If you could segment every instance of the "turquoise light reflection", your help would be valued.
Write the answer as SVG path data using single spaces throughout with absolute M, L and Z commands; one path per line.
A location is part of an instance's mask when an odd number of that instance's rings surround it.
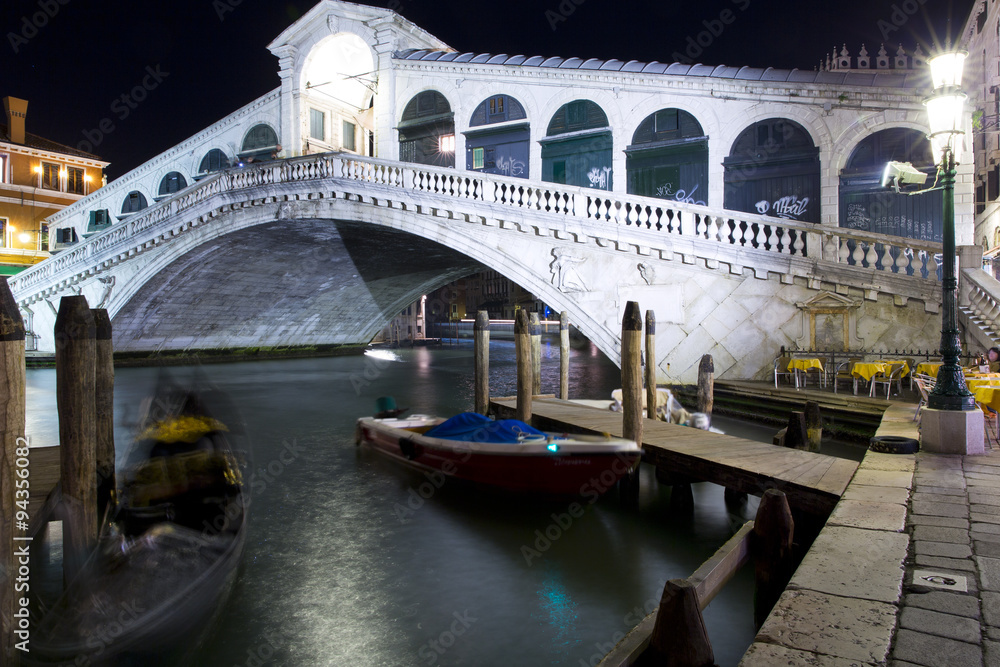
M 532 616 L 549 625 L 552 632 L 551 648 L 554 654 L 551 664 L 561 664 L 567 649 L 580 644 L 582 640 L 577 629 L 577 603 L 573 600 L 563 584 L 561 573 L 548 566 L 542 588 L 537 591 L 541 613 Z

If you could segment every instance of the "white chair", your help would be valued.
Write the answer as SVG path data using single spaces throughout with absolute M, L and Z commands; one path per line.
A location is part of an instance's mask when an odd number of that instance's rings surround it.
M 778 381 L 779 377 L 784 377 L 794 381 L 797 389 L 798 387 L 798 381 L 796 373 L 788 368 L 788 365 L 791 360 L 791 358 L 787 356 L 782 356 L 774 359 L 774 378 L 775 388 L 778 388 Z
M 897 393 L 902 393 L 901 382 L 904 365 L 892 365 L 889 370 L 889 374 L 883 373 L 879 373 L 872 377 L 870 385 L 870 397 L 874 397 L 878 385 L 883 384 L 886 388 L 886 401 L 890 396 L 891 387 L 894 382 L 897 384 Z

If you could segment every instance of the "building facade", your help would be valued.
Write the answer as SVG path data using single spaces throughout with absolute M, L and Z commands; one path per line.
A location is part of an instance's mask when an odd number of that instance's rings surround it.
M 49 257 L 50 233 L 46 218 L 86 197 L 102 185 L 104 168 L 109 164 L 96 156 L 62 145 L 26 131 L 28 101 L 12 97 L 4 97 L 5 126 L 0 126 L 0 275 L 12 275 Z M 74 229 L 62 231 L 68 240 L 73 240 Z

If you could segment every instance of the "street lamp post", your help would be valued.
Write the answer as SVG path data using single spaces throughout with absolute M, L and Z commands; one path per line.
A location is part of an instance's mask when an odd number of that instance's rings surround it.
M 966 411 L 976 410 L 975 399 L 967 388 L 959 358 L 961 348 L 957 318 L 957 298 L 954 189 L 956 166 L 961 158 L 963 127 L 963 108 L 966 96 L 960 89 L 965 52 L 943 53 L 929 60 L 934 91 L 931 97 L 925 100 L 931 132 L 929 136 L 935 158 L 939 160 L 940 182 L 943 192 L 943 239 L 942 318 L 940 350 L 943 363 L 938 372 L 936 384 L 928 398 L 928 407 L 937 410 Z

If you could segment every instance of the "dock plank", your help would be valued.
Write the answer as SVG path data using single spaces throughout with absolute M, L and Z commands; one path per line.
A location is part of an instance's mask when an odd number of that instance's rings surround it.
M 775 486 L 785 491 L 791 504 L 809 513 L 824 515 L 829 514 L 857 469 L 857 462 L 821 454 L 786 448 L 727 435 L 714 433 L 649 419 L 643 421 L 643 438 L 644 460 L 668 472 L 713 482 L 758 495 L 766 488 Z M 542 429 L 585 431 L 621 436 L 623 419 L 619 413 L 552 398 L 536 398 L 533 402 L 533 415 Z M 514 409 L 516 399 L 493 399 L 494 406 L 502 411 Z

